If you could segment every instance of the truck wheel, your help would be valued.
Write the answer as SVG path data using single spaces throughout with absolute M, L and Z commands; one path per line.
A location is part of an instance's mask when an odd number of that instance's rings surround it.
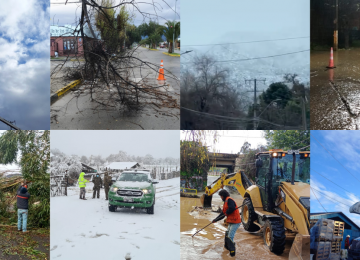
M 285 229 L 282 221 L 278 220 L 272 220 L 268 219 L 265 223 L 263 236 L 265 245 L 269 248 L 270 251 L 278 255 L 282 254 L 284 250 L 285 246 Z
M 148 215 L 149 214 L 154 214 L 154 203 L 152 206 L 146 209 Z
M 109 211 L 111 212 L 115 212 L 116 211 L 116 207 L 112 205 L 109 205 Z
M 245 198 L 243 202 L 244 207 L 243 205 L 241 212 L 241 218 L 243 226 L 246 231 L 251 232 L 257 231 L 261 228 L 255 224 L 254 223 L 255 220 L 257 220 L 257 214 L 256 214 L 254 209 L 250 198 Z

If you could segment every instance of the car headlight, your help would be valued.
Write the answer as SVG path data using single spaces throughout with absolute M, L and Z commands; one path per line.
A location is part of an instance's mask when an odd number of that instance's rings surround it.
M 148 194 L 152 193 L 152 190 L 150 189 L 145 189 L 143 190 L 142 190 L 144 194 Z
M 115 192 L 119 189 L 117 187 L 113 187 L 109 190 L 112 192 Z

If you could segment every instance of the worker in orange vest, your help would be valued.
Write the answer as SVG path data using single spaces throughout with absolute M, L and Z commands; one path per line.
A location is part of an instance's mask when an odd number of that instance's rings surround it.
M 234 199 L 231 198 L 229 192 L 223 189 L 219 193 L 219 195 L 224 202 L 223 210 L 222 211 L 220 215 L 213 220 L 213 224 L 214 223 L 226 217 L 227 217 L 228 229 L 225 234 L 225 248 L 230 251 L 230 256 L 235 256 L 235 245 L 234 238 L 235 234 L 241 223 L 241 219 L 239 210 L 236 203 Z

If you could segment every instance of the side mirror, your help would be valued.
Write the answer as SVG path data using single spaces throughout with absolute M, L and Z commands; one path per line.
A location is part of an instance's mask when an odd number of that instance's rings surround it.
M 156 179 L 153 179 L 152 182 L 152 184 L 158 184 L 160 182 Z

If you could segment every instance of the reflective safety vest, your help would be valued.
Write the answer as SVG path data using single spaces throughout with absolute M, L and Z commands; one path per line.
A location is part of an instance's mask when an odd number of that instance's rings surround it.
M 89 181 L 84 178 L 85 173 L 83 172 L 81 172 L 79 177 L 78 182 L 80 188 L 85 188 L 86 186 L 86 182 L 87 182 Z
M 223 208 L 223 212 L 227 217 L 227 222 L 229 223 L 238 224 L 236 223 L 241 223 L 241 219 L 239 210 L 235 201 L 231 197 L 227 197 L 224 204 Z M 230 214 L 228 215 L 227 216 L 226 212 L 228 208 L 228 200 L 231 199 L 234 201 L 236 209 Z

